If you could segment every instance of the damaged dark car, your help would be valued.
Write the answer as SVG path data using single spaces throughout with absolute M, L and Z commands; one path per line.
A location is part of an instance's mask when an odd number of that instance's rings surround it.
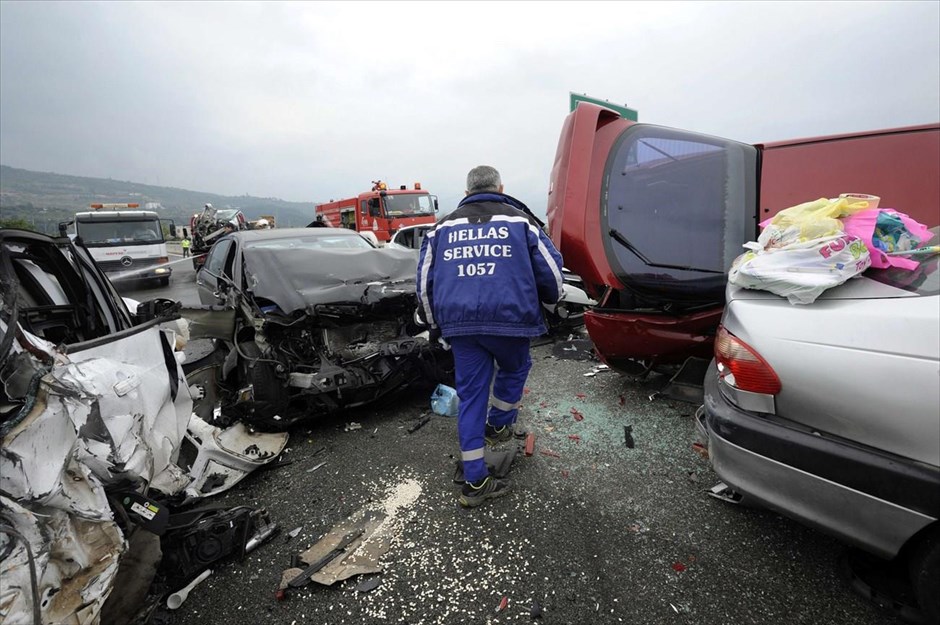
M 197 402 L 196 413 L 208 413 L 216 408 L 260 430 L 283 430 L 297 421 L 372 402 L 394 391 L 421 382 L 450 381 L 453 368 L 451 355 L 440 342 L 429 340 L 428 330 L 414 318 L 417 305 L 415 292 L 416 258 L 410 251 L 376 247 L 356 232 L 336 228 L 302 228 L 235 232 L 216 243 L 196 279 L 203 308 L 182 310 L 189 320 L 193 338 L 212 337 L 217 348 L 210 355 L 189 367 L 188 380 L 201 388 L 208 401 Z

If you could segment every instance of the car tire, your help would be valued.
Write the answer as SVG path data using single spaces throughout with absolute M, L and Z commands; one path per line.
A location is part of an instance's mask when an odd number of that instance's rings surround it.
M 163 278 L 159 278 L 159 285 L 162 287 L 166 287 L 169 285 L 170 279 L 169 277 L 161 277 Z
M 940 595 L 937 591 L 940 586 L 940 527 L 935 527 L 920 539 L 909 560 L 909 571 L 912 585 L 920 608 L 930 623 L 940 623 Z
M 260 349 L 253 341 L 239 343 L 239 373 L 242 381 L 252 385 L 255 405 L 254 413 L 247 419 L 252 425 L 267 431 L 281 431 L 290 425 L 290 421 L 285 414 L 289 401 L 287 389 L 277 375 L 273 365 L 270 361 L 264 360 L 253 362 L 248 361 L 263 358 Z M 281 417 L 275 420 L 275 416 Z

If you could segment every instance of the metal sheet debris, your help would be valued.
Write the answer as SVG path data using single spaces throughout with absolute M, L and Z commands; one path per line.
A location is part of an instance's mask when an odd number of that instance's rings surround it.
M 381 559 L 389 550 L 392 544 L 413 512 L 412 508 L 420 496 L 423 489 L 417 481 L 408 479 L 392 487 L 381 501 L 370 503 L 335 525 L 315 544 L 299 555 L 300 566 L 287 569 L 282 574 L 279 589 L 284 590 L 307 568 L 326 559 L 322 567 L 310 574 L 309 579 L 314 582 L 328 586 L 356 575 L 378 573 L 382 571 Z M 336 550 L 348 540 L 341 550 Z
M 362 593 L 370 592 L 375 589 L 380 585 L 382 580 L 380 576 L 377 575 L 370 578 L 364 580 L 357 585 L 355 589 L 357 592 Z

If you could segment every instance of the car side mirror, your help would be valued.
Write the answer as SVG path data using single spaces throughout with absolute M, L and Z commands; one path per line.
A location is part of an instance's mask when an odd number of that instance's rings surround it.
M 213 296 L 220 300 L 224 299 L 227 295 L 231 288 L 231 285 L 228 280 L 220 276 L 216 276 L 216 288 L 214 292 L 213 291 Z
M 437 197 L 434 197 L 433 200 L 434 211 L 437 212 L 439 211 L 439 206 Z
M 169 227 L 169 231 L 170 235 L 173 239 L 177 237 L 177 230 L 175 224 L 170 224 Z
M 181 308 L 182 304 L 177 301 L 164 298 L 157 298 L 139 303 L 134 315 L 135 319 L 135 324 L 139 324 L 156 319 L 171 320 L 179 317 L 179 312 Z

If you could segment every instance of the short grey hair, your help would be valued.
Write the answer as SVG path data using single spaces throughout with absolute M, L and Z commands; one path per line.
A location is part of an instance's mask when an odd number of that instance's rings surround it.
M 474 168 L 467 174 L 466 190 L 469 194 L 487 192 L 499 192 L 500 188 L 502 184 L 499 172 L 491 166 L 482 165 Z

